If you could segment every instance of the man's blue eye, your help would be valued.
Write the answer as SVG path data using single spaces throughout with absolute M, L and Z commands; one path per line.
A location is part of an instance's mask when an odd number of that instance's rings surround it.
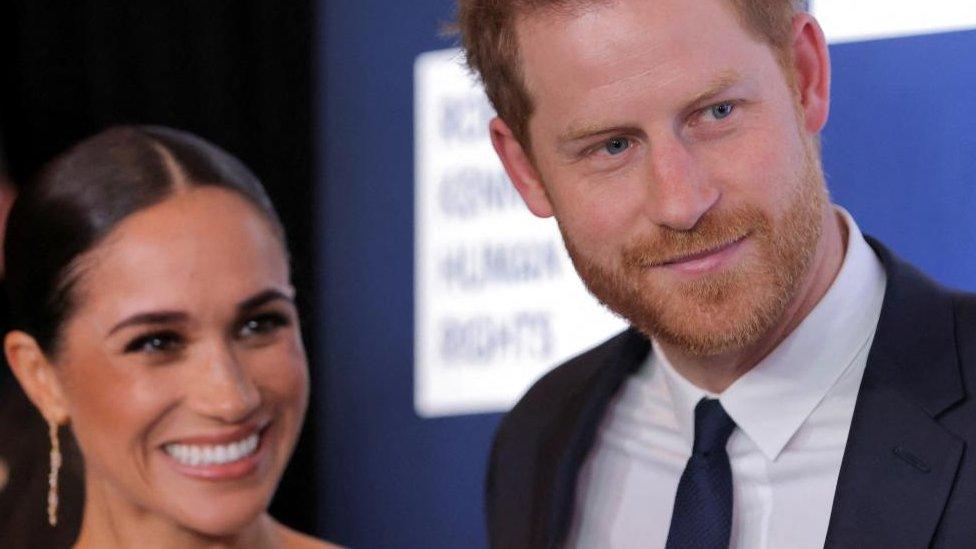
M 607 141 L 604 146 L 607 153 L 611 155 L 617 155 L 628 149 L 630 145 L 629 139 L 621 137 L 616 137 Z
M 732 113 L 734 109 L 734 105 L 730 103 L 724 103 L 710 107 L 710 111 L 712 115 L 715 119 L 721 120 L 727 117 Z

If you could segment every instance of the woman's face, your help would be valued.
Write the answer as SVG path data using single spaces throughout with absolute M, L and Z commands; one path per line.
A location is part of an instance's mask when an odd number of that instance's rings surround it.
M 232 192 L 211 187 L 197 187 L 129 216 L 81 260 L 79 284 L 74 290 L 77 308 L 64 327 L 64 345 L 54 363 L 71 423 L 85 460 L 89 508 L 96 502 L 113 511 L 132 511 L 210 535 L 225 535 L 240 531 L 266 508 L 296 442 L 308 400 L 307 367 L 284 248 L 267 222 L 250 204 Z

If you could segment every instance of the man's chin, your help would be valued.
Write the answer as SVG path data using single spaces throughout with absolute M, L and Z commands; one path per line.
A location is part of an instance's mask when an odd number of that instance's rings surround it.
M 749 347 L 757 342 L 765 330 L 761 329 L 747 330 L 742 327 L 750 325 L 730 325 L 726 322 L 718 323 L 705 321 L 698 323 L 689 322 L 679 326 L 648 323 L 643 327 L 636 323 L 633 324 L 648 336 L 687 355 L 698 357 L 708 357 L 719 356 L 737 352 Z
M 701 287 L 694 297 L 683 298 L 675 293 L 651 303 L 646 302 L 627 315 L 630 322 L 648 336 L 690 355 L 703 357 L 723 355 L 747 348 L 755 343 L 770 330 L 776 319 L 782 315 L 786 307 L 784 296 L 770 292 L 765 295 L 756 295 L 755 290 L 762 286 L 720 285 Z

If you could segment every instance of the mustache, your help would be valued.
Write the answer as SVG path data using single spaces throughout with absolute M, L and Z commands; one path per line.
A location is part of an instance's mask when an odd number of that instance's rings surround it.
M 641 269 L 669 264 L 719 249 L 752 235 L 768 235 L 771 226 L 769 220 L 757 207 L 745 207 L 736 210 L 724 212 L 707 212 L 692 229 L 684 231 L 677 230 L 666 227 L 657 227 L 654 234 L 642 236 L 633 243 L 625 247 L 622 253 L 623 267 L 631 269 Z

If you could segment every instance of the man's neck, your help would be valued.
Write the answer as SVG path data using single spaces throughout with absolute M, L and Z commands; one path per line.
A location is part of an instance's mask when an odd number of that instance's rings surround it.
M 697 386 L 714 394 L 720 394 L 742 376 L 753 368 L 768 355 L 788 336 L 795 330 L 816 306 L 827 292 L 840 271 L 849 239 L 848 229 L 843 217 L 831 205 L 824 214 L 823 231 L 808 272 L 795 296 L 779 319 L 758 341 L 746 347 L 715 355 L 705 356 L 693 355 L 680 348 L 661 342 L 660 347 L 676 371 Z

